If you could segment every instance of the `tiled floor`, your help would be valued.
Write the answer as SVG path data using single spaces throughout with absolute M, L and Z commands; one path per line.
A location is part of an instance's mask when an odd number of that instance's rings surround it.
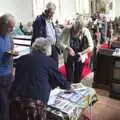
M 120 120 L 120 101 L 115 99 L 109 98 L 108 94 L 109 93 L 105 91 L 100 89 L 96 89 L 98 96 L 98 100 L 96 104 L 92 107 L 92 120 Z M 88 114 L 87 112 L 89 111 L 86 111 L 86 114 Z

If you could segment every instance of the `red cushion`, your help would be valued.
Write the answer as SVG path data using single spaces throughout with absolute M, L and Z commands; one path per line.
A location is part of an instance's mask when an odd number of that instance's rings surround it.
M 108 44 L 106 43 L 104 43 L 100 45 L 100 48 L 108 48 Z
M 83 68 L 81 77 L 83 78 L 91 72 L 90 68 L 89 67 L 89 63 L 91 55 L 89 53 L 88 55 L 88 59 L 86 59 L 86 60 L 83 64 Z M 58 70 L 60 71 L 62 75 L 66 78 L 66 74 L 65 65 L 61 65 L 63 66 L 60 66 Z
M 61 73 L 64 77 L 65 78 L 66 78 L 66 74 L 65 65 L 61 65 L 63 66 L 60 66 L 58 70 L 60 71 L 58 72 L 62 72 Z

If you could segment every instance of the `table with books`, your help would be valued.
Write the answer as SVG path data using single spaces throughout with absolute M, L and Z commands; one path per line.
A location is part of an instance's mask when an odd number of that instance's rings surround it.
M 67 92 L 66 90 L 63 90 L 59 88 L 57 88 L 51 91 L 50 97 L 48 103 L 48 105 L 46 109 L 47 109 L 47 120 L 58 120 L 56 119 L 61 120 L 80 120 L 81 116 L 81 115 L 86 108 L 90 107 L 90 116 L 91 114 L 91 108 L 94 102 L 95 103 L 97 100 L 97 98 L 95 90 L 93 88 L 87 87 L 80 83 L 77 83 L 72 85 L 73 89 L 71 92 Z

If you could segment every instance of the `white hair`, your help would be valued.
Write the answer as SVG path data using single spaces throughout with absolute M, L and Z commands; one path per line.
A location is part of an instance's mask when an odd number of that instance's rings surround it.
M 14 21 L 15 23 L 14 16 L 13 15 L 8 13 L 9 14 L 5 14 L 1 16 L 1 23 L 4 24 L 8 24 L 9 21 Z
M 84 18 L 84 16 L 78 13 L 76 13 L 75 22 L 75 24 L 79 24 L 84 27 L 88 24 L 88 20 Z
M 74 29 L 79 29 L 83 28 L 84 24 L 83 25 L 83 20 L 77 18 L 77 20 L 76 18 L 73 24 Z
M 15 24 L 15 20 L 13 15 L 9 14 L 5 14 L 1 16 L 0 19 L 0 34 L 4 34 L 5 35 L 11 32 L 12 32 L 13 28 Z M 10 26 L 9 27 L 9 25 L 10 25 Z
M 48 2 L 46 6 L 47 11 L 49 9 L 50 9 L 54 11 L 55 11 L 56 7 L 56 5 L 52 2 Z
M 38 39 L 37 37 L 32 45 L 32 51 L 37 51 L 41 53 L 47 54 L 47 48 L 51 45 L 50 40 L 50 38 L 46 37 L 48 38 L 39 37 Z

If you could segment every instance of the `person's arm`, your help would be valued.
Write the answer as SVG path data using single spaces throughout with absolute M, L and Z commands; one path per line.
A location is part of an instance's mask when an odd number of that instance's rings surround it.
M 33 32 L 31 44 L 33 43 L 36 38 L 37 38 L 39 33 L 39 29 L 38 20 L 35 20 L 33 23 Z
M 67 44 L 68 36 L 68 32 L 69 32 L 67 28 L 65 28 L 62 32 L 60 38 L 60 46 L 62 50 L 63 50 L 67 49 L 68 45 Z
M 3 57 L 4 53 L 2 49 L 3 48 L 3 44 L 0 38 L 0 66 L 3 62 Z
M 86 28 L 84 30 L 83 28 L 84 36 L 86 36 L 88 43 L 88 48 L 86 48 L 83 52 L 82 50 L 82 54 L 92 52 L 94 48 L 94 44 L 92 38 L 90 31 Z
M 58 26 L 54 26 L 56 35 L 56 44 L 55 42 L 56 49 L 60 55 L 62 53 L 62 49 L 60 47 L 60 38 L 62 31 Z
M 83 50 L 83 51 L 78 53 L 77 55 L 79 59 L 77 60 L 80 61 L 80 60 L 84 63 L 86 59 L 87 57 L 88 59 L 88 53 L 92 52 L 94 48 L 94 44 L 89 30 L 87 28 L 83 28 L 83 33 L 87 40 L 88 41 L 86 41 L 88 45 L 87 44 L 88 47 Z M 85 44 L 84 42 L 83 46 Z
M 64 78 L 60 72 L 58 70 L 56 66 L 56 63 L 55 65 L 53 61 L 52 66 L 52 67 L 53 68 L 49 69 L 49 77 L 50 77 L 49 81 L 52 86 L 52 88 L 54 88 L 58 86 L 63 89 L 70 89 L 70 87 L 71 83 L 64 79 Z
M 14 44 L 13 39 L 10 33 L 9 37 L 11 46 L 11 49 L 10 50 L 5 52 L 5 55 L 9 57 L 18 56 L 18 52 L 14 50 Z
M 26 76 L 22 74 L 25 73 L 23 58 L 24 57 L 21 57 L 17 59 L 15 66 L 15 79 L 12 83 L 11 88 L 9 92 L 9 97 L 8 95 L 9 98 L 16 97 L 17 96 L 17 92 L 21 90 L 22 88 L 22 84 L 20 84 L 22 79 L 24 82 L 23 77 L 24 76 Z
M 13 49 L 13 43 L 11 42 L 13 42 L 11 38 L 9 36 L 11 47 L 11 49 L 4 51 L 3 48 L 4 44 L 9 44 L 6 42 L 4 43 L 3 41 L 2 43 L 0 39 L 0 65 L 3 64 L 4 64 L 10 60 L 12 56 L 17 55 L 17 52 L 14 52 Z
M 0 64 L 1 66 L 2 62 L 3 53 L 0 47 Z
M 70 54 L 72 56 L 76 55 L 75 54 L 74 50 L 68 45 L 70 41 L 70 28 L 65 28 L 62 33 L 60 39 L 60 47 L 63 51 L 67 51 L 69 55 Z
M 60 42 L 60 38 L 62 31 L 58 26 L 55 26 L 56 37 L 58 44 Z
M 45 29 L 46 24 L 44 18 L 42 16 L 38 16 L 34 22 L 33 23 L 33 31 L 31 44 L 32 46 L 32 44 L 35 40 L 36 38 L 41 37 L 46 37 L 46 27 Z

